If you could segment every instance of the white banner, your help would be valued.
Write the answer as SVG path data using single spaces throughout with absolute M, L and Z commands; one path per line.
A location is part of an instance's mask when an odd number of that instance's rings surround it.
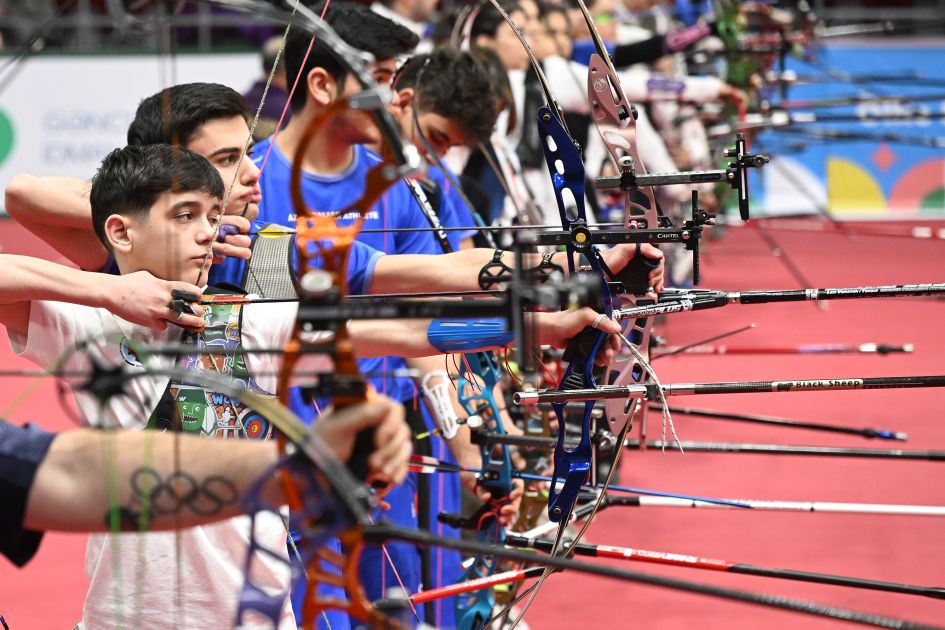
M 139 101 L 170 85 L 191 82 L 214 82 L 227 85 L 241 92 L 248 90 L 261 71 L 258 53 L 178 55 L 172 60 L 154 55 L 116 56 L 70 56 L 33 58 L 10 70 L 15 76 L 0 94 L 0 185 L 5 186 L 14 175 L 24 173 L 40 176 L 59 175 L 90 179 L 103 157 L 113 149 L 126 144 L 126 132 Z

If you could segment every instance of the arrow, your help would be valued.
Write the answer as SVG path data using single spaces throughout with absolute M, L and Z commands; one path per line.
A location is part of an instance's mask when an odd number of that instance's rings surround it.
M 848 457 L 882 459 L 895 459 L 921 461 L 945 461 L 945 450 L 924 450 L 878 449 L 794 445 L 724 443 L 682 441 L 678 443 L 686 452 L 769 454 L 807 456 Z M 483 432 L 474 439 L 497 443 L 536 448 L 550 448 L 554 443 L 554 438 L 547 438 L 531 436 L 498 435 L 493 433 Z M 641 448 L 639 440 L 632 439 L 625 442 L 625 447 L 645 451 L 651 449 L 674 449 L 677 445 L 676 441 L 649 440 L 645 442 L 646 448 Z
M 739 414 L 719 411 L 669 406 L 669 412 L 673 414 L 681 414 L 712 419 L 729 420 L 750 423 L 839 433 L 862 436 L 866 438 L 877 439 L 908 441 L 908 435 L 903 432 L 884 429 L 866 428 L 858 428 L 794 420 L 769 416 Z M 651 410 L 659 411 L 661 407 L 654 405 L 650 405 Z
M 945 599 L 945 588 L 921 586 L 796 570 L 768 568 L 750 564 L 695 556 L 612 546 L 581 543 L 570 545 L 566 541 L 565 546 L 578 555 L 584 556 L 644 562 L 682 567 L 824 584 Z M 507 534 L 505 544 L 514 547 L 534 549 L 547 552 L 552 548 L 552 541 L 535 538 L 530 538 L 516 534 Z
M 437 472 L 459 473 L 468 472 L 484 476 L 482 469 L 453 464 L 428 456 L 413 454 L 407 469 L 411 472 L 426 474 Z M 616 485 L 606 485 L 606 490 L 636 494 L 693 500 L 702 502 L 715 503 L 717 499 L 690 496 L 653 490 L 649 490 Z M 512 471 L 512 477 L 533 481 L 552 482 L 551 477 L 517 471 Z M 580 489 L 592 491 L 605 489 L 603 484 L 596 485 L 584 485 Z M 723 499 L 723 504 L 729 507 L 749 507 L 735 502 Z M 553 447 L 555 439 L 549 438 Z
M 929 516 L 940 517 L 945 516 L 945 506 L 890 504 L 876 504 L 829 502 L 785 501 L 741 499 L 737 501 L 750 505 L 754 510 L 833 513 L 864 514 L 910 516 Z M 712 504 L 661 497 L 637 497 L 615 496 L 607 498 L 611 505 L 621 505 L 631 507 L 674 507 L 697 508 L 726 508 L 720 504 Z
M 654 354 L 653 359 L 682 354 L 698 356 L 706 356 L 760 354 L 874 354 L 885 355 L 893 353 L 911 353 L 915 350 L 913 344 L 898 345 L 879 343 L 845 344 L 841 343 L 822 343 L 820 344 L 803 344 L 787 346 L 733 346 L 700 344 L 680 347 L 667 346 Z

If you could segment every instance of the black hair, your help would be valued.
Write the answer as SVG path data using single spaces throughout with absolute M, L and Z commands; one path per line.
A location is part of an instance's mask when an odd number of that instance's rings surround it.
M 113 214 L 141 217 L 146 215 L 162 193 L 199 191 L 222 199 L 224 192 L 224 184 L 218 171 L 205 158 L 188 149 L 160 144 L 127 147 L 116 149 L 106 156 L 92 180 L 90 199 L 93 227 L 96 234 L 108 250 L 112 251 L 103 227 L 106 219 Z
M 482 7 L 476 16 L 471 27 L 470 36 L 474 43 L 476 36 L 483 35 L 494 38 L 501 25 L 506 24 L 504 17 L 500 13 L 490 2 L 486 2 Z M 506 3 L 502 3 L 503 8 L 509 15 L 516 11 L 520 11 L 521 7 L 516 2 L 510 2 Z
M 243 96 L 231 88 L 217 83 L 188 83 L 167 88 L 142 100 L 139 104 L 134 119 L 128 128 L 127 139 L 129 145 L 167 144 L 185 146 L 192 141 L 201 126 L 211 120 L 241 116 L 248 121 L 250 114 L 249 108 Z
M 332 3 L 325 14 L 325 20 L 343 41 L 355 48 L 373 55 L 376 61 L 392 59 L 414 50 L 420 38 L 410 30 L 372 11 L 363 5 L 337 1 Z M 290 82 L 301 76 L 298 86 L 292 95 L 291 104 L 294 113 L 304 108 L 308 95 L 304 78 L 316 67 L 322 68 L 340 83 L 346 76 L 346 71 L 337 58 L 335 52 L 316 37 L 310 53 L 305 57 L 312 36 L 298 29 L 292 29 L 286 39 L 284 57 L 286 76 Z M 311 9 L 320 15 L 321 11 L 317 5 Z
M 395 89 L 415 88 L 414 102 L 419 111 L 430 111 L 458 123 L 471 140 L 478 143 L 487 139 L 491 134 L 497 115 L 497 94 L 492 78 L 483 66 L 469 53 L 446 48 L 438 48 L 427 54 L 416 55 L 403 64 L 394 77 L 393 84 Z
M 538 4 L 541 16 L 544 18 L 551 14 L 557 13 L 565 17 L 566 21 L 570 26 L 570 17 L 568 7 L 558 2 L 539 2 Z

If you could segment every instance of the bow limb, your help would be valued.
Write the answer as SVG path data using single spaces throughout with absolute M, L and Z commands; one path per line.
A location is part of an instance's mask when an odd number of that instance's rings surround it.
M 574 253 L 581 253 L 588 262 L 592 273 L 600 278 L 604 315 L 610 317 L 614 309 L 628 303 L 635 304 L 648 290 L 648 269 L 638 247 L 637 255 L 620 277 L 628 290 L 612 296 L 608 269 L 588 233 L 584 199 L 585 170 L 579 151 L 563 123 L 560 112 L 548 107 L 539 110 L 538 121 L 542 144 L 564 230 L 573 234 L 567 245 L 570 272 L 575 272 Z M 580 0 L 578 4 L 584 16 L 598 52 L 590 59 L 588 79 L 588 96 L 591 115 L 609 151 L 621 170 L 642 169 L 633 134 L 635 113 L 623 92 L 617 75 L 586 5 Z M 552 405 L 559 422 L 558 440 L 554 452 L 555 468 L 549 493 L 548 512 L 550 520 L 561 522 L 551 555 L 557 554 L 578 495 L 592 471 L 591 423 L 594 401 L 586 401 L 581 412 L 581 440 L 573 449 L 565 448 L 566 404 Z M 587 328 L 569 347 L 564 358 L 570 362 L 557 391 L 584 387 L 597 388 L 593 361 L 608 336 L 603 332 Z M 646 362 L 651 321 L 644 319 L 631 325 L 622 324 L 629 342 L 639 347 L 631 355 L 615 359 L 605 372 L 605 383 L 628 377 L 639 383 L 647 377 Z M 660 227 L 657 205 L 651 189 L 625 192 L 625 230 Z M 606 414 L 621 436 L 625 436 L 638 406 L 629 409 L 612 405 Z M 511 625 L 514 629 L 525 613 L 550 573 L 547 569 L 534 586 L 521 614 Z M 602 504 L 604 493 L 600 492 L 594 510 L 574 540 L 580 540 Z M 604 487 L 612 480 L 620 453 L 619 449 Z

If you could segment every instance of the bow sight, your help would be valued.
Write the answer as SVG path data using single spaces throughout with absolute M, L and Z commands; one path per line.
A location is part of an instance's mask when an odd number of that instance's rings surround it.
M 739 192 L 738 199 L 739 211 L 742 221 L 749 220 L 748 168 L 761 168 L 771 160 L 768 156 L 760 154 L 749 154 L 745 133 L 738 133 L 735 146 L 724 151 L 723 155 L 728 158 L 734 158 L 725 169 L 683 172 L 664 174 L 636 174 L 633 157 L 629 155 L 622 156 L 617 164 L 622 173 L 618 176 L 596 178 L 595 187 L 599 190 L 610 190 L 617 189 L 625 191 L 632 191 L 645 186 L 662 186 L 684 184 L 695 184 L 720 182 L 727 184 Z M 637 111 L 632 107 L 634 119 Z
M 661 214 L 658 227 L 645 227 L 638 229 L 608 230 L 592 230 L 585 220 L 572 220 L 569 230 L 543 232 L 533 237 L 535 245 L 556 246 L 571 245 L 575 250 L 587 256 L 594 245 L 614 245 L 624 243 L 682 243 L 693 255 L 693 284 L 699 284 L 699 248 L 704 226 L 714 225 L 715 215 L 706 211 L 699 206 L 698 191 L 692 190 L 691 217 L 680 227 L 673 227 L 667 217 Z M 738 134 L 735 146 L 725 150 L 724 155 L 733 159 L 725 169 L 658 174 L 636 174 L 633 156 L 624 154 L 617 162 L 621 172 L 620 176 L 598 177 L 594 183 L 597 190 L 611 190 L 634 191 L 641 187 L 720 182 L 726 183 L 739 192 L 738 199 L 740 217 L 745 221 L 749 220 L 750 208 L 748 188 L 748 168 L 762 168 L 769 160 L 768 156 L 760 154 L 748 154 L 747 141 L 744 134 Z M 636 109 L 631 107 L 635 119 Z
M 585 220 L 574 220 L 570 225 L 570 230 L 548 231 L 535 236 L 534 241 L 536 245 L 564 246 L 570 244 L 578 252 L 587 255 L 594 245 L 615 245 L 623 243 L 682 243 L 693 255 L 693 284 L 699 284 L 699 248 L 704 226 L 713 226 L 715 215 L 706 211 L 699 206 L 698 191 L 692 190 L 691 218 L 685 221 L 682 227 L 666 227 L 614 230 L 591 230 Z M 602 179 L 620 179 L 618 178 L 599 178 L 598 182 Z M 626 160 L 633 160 L 627 155 Z M 619 294 L 626 291 L 615 291 Z

